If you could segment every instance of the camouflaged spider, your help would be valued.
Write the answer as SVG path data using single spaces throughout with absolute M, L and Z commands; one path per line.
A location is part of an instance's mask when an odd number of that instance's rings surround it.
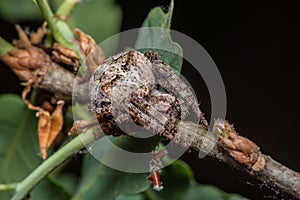
M 156 52 L 148 52 L 143 54 L 135 50 L 130 50 L 107 58 L 93 73 L 89 85 L 89 91 L 90 99 L 89 110 L 97 118 L 101 128 L 105 134 L 110 134 L 119 135 L 124 133 L 119 128 L 118 124 L 131 120 L 135 123 L 151 131 L 172 139 L 176 133 L 176 125 L 179 120 L 184 120 L 188 113 L 187 105 L 191 108 L 200 119 L 200 124 L 203 128 L 207 128 L 208 124 L 199 108 L 197 101 L 194 95 L 187 85 L 174 73 L 168 65 L 157 59 L 158 55 Z M 167 92 L 165 93 L 160 91 L 156 86 L 160 86 Z

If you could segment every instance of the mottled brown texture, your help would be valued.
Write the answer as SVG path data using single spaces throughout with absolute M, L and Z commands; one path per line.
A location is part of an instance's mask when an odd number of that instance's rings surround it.
M 1 57 L 2 61 L 10 67 L 19 78 L 23 81 L 23 85 L 31 85 L 39 78 L 44 75 L 51 63 L 50 57 L 40 48 L 33 46 L 30 41 L 28 37 L 18 24 L 16 27 L 19 36 L 19 40 L 14 40 L 15 47 L 17 48 L 10 51 L 5 55 Z
M 105 57 L 105 56 L 101 48 L 100 48 L 92 37 L 86 34 L 79 29 L 75 29 L 74 32 L 74 33 L 79 39 L 78 46 L 79 44 L 80 48 L 85 56 L 86 58 L 86 63 L 87 67 L 91 73 L 94 72 L 97 67 L 104 61 Z
M 135 50 L 129 50 L 106 59 L 94 72 L 90 81 L 90 111 L 96 115 L 99 119 L 100 124 L 108 122 L 112 128 L 105 134 L 112 134 L 117 132 L 115 123 L 119 123 L 124 121 L 133 119 L 136 123 L 150 131 L 156 132 L 167 137 L 171 140 L 177 132 L 176 127 L 177 122 L 184 119 L 187 114 L 185 104 L 189 105 L 199 118 L 203 116 L 198 106 L 196 98 L 187 85 L 173 72 L 169 66 L 156 59 L 155 53 L 151 53 L 152 57 L 149 56 L 149 53 L 145 55 Z M 157 84 L 167 90 L 167 94 L 156 89 Z M 173 95 L 177 92 L 177 96 Z
M 222 141 L 222 137 L 221 135 L 225 126 L 226 121 L 222 120 L 217 120 L 214 124 L 212 132 L 202 129 L 199 125 L 189 122 L 179 122 L 177 126 L 178 131 L 177 135 L 172 141 L 184 147 L 190 144 L 190 148 L 200 152 L 202 155 L 206 155 L 222 162 L 236 169 L 245 173 L 259 181 L 279 190 L 284 193 L 296 198 L 300 198 L 300 174 L 288 168 L 274 160 L 269 156 L 259 153 L 259 156 L 253 165 L 253 161 L 249 163 L 247 162 L 245 164 L 243 159 L 238 159 L 233 155 L 230 152 L 233 148 L 228 149 L 229 146 Z M 252 143 L 250 149 L 255 149 L 254 153 L 257 154 L 257 145 L 248 139 L 247 140 Z M 230 146 L 234 146 L 235 150 L 236 148 L 235 144 L 230 143 Z M 243 152 L 244 148 L 238 150 Z M 251 155 L 252 153 L 246 153 L 246 155 Z M 254 169 L 255 164 L 259 165 Z M 247 152 L 253 152 L 252 150 Z M 247 158 L 246 161 L 249 161 Z
M 277 188 L 279 188 L 283 191 L 299 199 L 300 199 L 300 174 L 297 172 L 295 172 L 285 166 L 274 160 L 269 156 L 265 155 L 263 155 L 263 156 L 265 160 L 265 165 L 263 169 L 255 173 L 254 174 L 253 176 L 258 179 L 268 184 Z
M 240 160 L 234 158 L 228 151 L 229 146 L 220 140 L 219 141 L 220 134 L 213 134 L 204 129 L 200 126 L 191 122 L 179 121 L 176 126 L 177 134 L 175 138 L 164 135 L 163 136 L 170 139 L 182 146 L 186 148 L 189 143 L 191 148 L 201 152 L 230 166 L 236 169 L 244 172 L 258 180 L 268 184 L 270 187 L 279 188 L 283 192 L 296 198 L 300 198 L 300 174 L 288 168 L 277 162 L 267 155 L 262 154 L 258 157 L 257 162 L 248 166 L 240 162 Z M 149 117 L 138 108 L 132 105 L 129 109 L 131 116 L 135 116 L 136 122 L 142 123 L 149 123 Z M 159 101 L 160 97 L 152 99 L 152 104 L 155 109 L 159 110 L 162 104 L 162 102 L 155 106 L 154 102 Z M 55 92 L 55 88 L 60 92 L 60 87 L 55 87 L 51 86 Z M 251 140 L 251 142 L 255 150 L 254 152 L 257 152 L 257 148 Z M 64 92 L 65 95 L 71 97 L 71 93 Z M 49 77 L 49 85 L 56 83 L 51 82 Z M 59 75 L 64 77 L 64 74 Z M 249 153 L 251 154 L 251 147 Z M 158 123 L 157 126 L 161 127 Z M 72 79 L 68 79 L 70 82 Z M 256 164 L 260 164 L 257 167 Z
M 74 70 L 75 72 L 76 70 L 74 69 L 78 69 L 79 65 L 79 60 L 78 55 L 74 51 L 63 46 L 57 43 L 54 43 L 52 47 L 52 60 L 53 60 L 59 63 L 63 63 L 67 65 L 73 66 Z
M 48 69 L 48 70 L 45 75 L 40 81 L 35 84 L 35 87 L 46 90 L 49 92 L 53 93 L 56 98 L 62 100 L 69 101 L 72 99 L 72 95 L 73 87 L 75 81 L 75 77 L 74 73 L 71 72 L 61 67 L 61 66 L 54 62 L 52 62 Z M 78 88 L 75 95 L 83 99 L 87 99 L 86 94 L 85 96 L 87 87 L 84 89 L 82 84 L 82 86 Z
M 188 111 L 187 106 L 191 107 L 193 112 L 197 113 L 196 114 L 200 119 L 200 126 L 201 124 L 203 129 L 208 127 L 208 123 L 203 114 L 199 108 L 199 104 L 194 93 L 190 89 L 188 85 L 176 75 L 168 65 L 159 60 L 155 60 L 151 63 L 153 63 L 152 68 L 153 66 L 153 72 L 156 78 L 158 84 L 162 86 L 166 91 L 179 97 L 180 107 L 184 109 L 182 109 L 182 115 L 184 119 L 187 114 L 188 116 Z
M 219 139 L 219 140 L 226 151 L 236 160 L 240 163 L 255 171 L 259 171 L 260 170 L 264 167 L 265 163 L 265 161 L 260 150 L 260 149 L 255 143 L 248 139 L 244 137 L 237 134 L 232 125 L 231 126 L 228 122 L 221 120 L 217 120 L 214 125 L 214 133 L 218 133 Z
M 273 187 L 278 188 L 282 191 L 296 198 L 300 198 L 300 174 L 288 168 L 277 162 L 267 155 L 254 156 L 250 159 L 239 159 L 238 156 L 245 156 L 258 155 L 260 151 L 254 143 L 246 138 L 239 138 L 231 137 L 219 139 L 220 135 L 215 133 L 213 134 L 206 130 L 207 123 L 203 117 L 201 126 L 190 122 L 177 121 L 176 130 L 176 137 L 162 134 L 165 137 L 173 140 L 180 145 L 186 147 L 190 144 L 190 148 L 200 151 L 215 159 L 219 160 L 241 171 L 245 172 L 256 179 Z M 14 50 L 1 58 L 7 65 L 11 66 L 14 71 L 19 77 L 25 81 L 32 80 L 33 72 L 40 66 L 44 58 L 46 62 L 47 70 L 43 70 L 39 79 L 34 86 L 50 92 L 58 99 L 69 101 L 72 99 L 72 93 L 75 76 L 72 72 L 66 70 L 59 65 L 53 62 L 48 66 L 48 59 L 41 49 L 36 50 L 35 48 L 28 49 L 30 42 L 24 32 L 18 30 L 21 40 L 14 42 L 19 51 Z M 161 121 L 157 121 L 149 120 L 151 115 L 152 109 L 162 114 L 161 117 L 168 118 L 170 114 L 165 110 L 171 110 L 179 103 L 184 116 L 184 105 L 187 101 L 196 113 L 198 105 L 192 99 L 184 101 L 180 99 L 172 100 L 172 93 L 183 95 L 192 96 L 189 94 L 181 94 L 185 89 L 178 86 L 176 82 L 162 82 L 160 83 L 171 95 L 163 97 L 153 92 L 151 98 L 146 101 L 142 98 L 135 99 L 131 97 L 132 103 L 128 108 L 129 113 L 135 122 L 142 124 L 150 124 L 156 130 L 165 126 Z M 166 70 L 166 65 L 157 60 L 157 56 L 154 54 L 148 56 L 151 63 L 156 63 L 151 71 L 158 82 L 167 78 L 173 79 L 173 74 Z M 85 95 L 88 88 L 88 83 L 83 83 L 78 85 L 76 93 L 74 93 L 76 99 L 81 102 L 88 102 L 90 98 Z M 92 53 L 91 70 L 99 65 L 103 59 L 101 56 L 97 57 L 97 53 Z M 39 121 L 39 128 L 47 131 L 49 128 L 49 115 Z M 104 117 L 103 120 L 103 126 L 110 130 L 111 126 Z M 27 56 L 33 56 L 36 58 L 43 54 L 42 59 L 27 59 Z M 243 146 L 245 142 L 239 143 L 240 139 L 250 144 L 248 149 Z M 31 42 L 35 41 L 38 42 L 42 36 L 38 34 Z M 119 77 L 114 81 L 102 86 L 111 86 L 117 82 Z M 41 148 L 47 149 L 44 142 L 39 144 L 43 144 Z M 24 64 L 29 66 L 27 70 L 23 68 Z M 124 118 L 120 117 L 120 121 L 126 120 L 126 115 Z M 176 115 L 173 109 L 171 116 Z M 92 110 L 96 111 L 96 107 L 92 106 Z M 151 109 L 146 109 L 149 103 Z M 94 125 L 97 123 L 94 122 L 87 125 Z M 46 151 L 42 151 L 44 158 Z M 140 62 L 140 59 L 131 61 Z M 28 93 L 31 88 L 26 88 Z M 45 29 L 39 32 L 45 33 Z M 156 66 L 161 69 L 155 70 Z M 93 99 L 98 100 L 96 95 Z M 35 49 L 36 53 L 30 49 Z M 99 53 L 99 49 L 94 51 Z M 164 107 L 168 108 L 163 111 Z M 92 51 L 85 51 L 91 53 Z M 83 128 L 89 128 L 89 126 Z

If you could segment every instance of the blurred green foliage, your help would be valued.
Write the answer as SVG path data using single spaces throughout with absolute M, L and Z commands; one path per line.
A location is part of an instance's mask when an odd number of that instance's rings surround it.
M 38 155 L 39 149 L 37 134 L 37 120 L 34 113 L 28 109 L 20 97 L 16 95 L 7 94 L 0 96 L 0 111 L 1 109 L 0 119 L 0 183 L 8 183 L 21 181 L 39 165 L 42 161 L 41 157 Z M 59 199 L 68 199 L 69 195 L 54 179 L 46 178 L 32 191 L 32 199 L 39 199 L 43 197 L 42 199 L 54 199 L 55 197 L 59 197 Z M 8 191 L 0 191 L 0 199 L 9 199 L 13 193 Z
M 159 193 L 152 190 L 150 183 L 146 180 L 147 174 L 132 174 L 118 171 L 105 166 L 89 155 L 85 155 L 80 179 L 77 183 L 74 178 L 67 173 L 59 173 L 49 176 L 36 186 L 31 193 L 31 199 L 69 199 L 73 197 L 75 199 L 116 199 L 120 200 L 173 199 L 194 199 L 237 200 L 246 199 L 238 195 L 227 194 L 217 188 L 210 186 L 199 185 L 194 179 L 192 169 L 180 159 L 162 170 L 162 179 L 164 183 L 165 189 Z M 8 94 L 0 96 L 0 173 L 0 183 L 5 183 L 18 182 L 22 180 L 40 164 L 42 160 L 38 154 L 39 151 L 37 133 L 37 120 L 32 111 L 28 110 L 22 101 L 18 96 Z M 116 33 L 120 30 L 122 15 L 120 7 L 111 0 L 91 0 L 77 6 L 70 18 L 70 22 L 73 27 L 78 27 L 90 35 L 99 42 Z M 172 49 L 178 54 L 176 55 L 158 50 L 160 54 L 160 58 L 176 70 L 180 72 L 182 63 L 182 50 L 180 46 L 172 41 L 169 31 L 163 33 L 163 38 L 160 34 L 144 31 L 139 34 L 136 47 L 151 45 L 152 41 Z M 41 16 L 36 6 L 31 0 L 12 0 L 10 1 L 0 1 L 0 16 L 10 22 L 15 23 L 26 20 L 40 20 Z M 173 0 L 169 10 L 166 14 L 160 7 L 152 9 L 143 24 L 143 27 L 157 27 L 170 28 L 173 9 Z M 132 143 L 125 137 L 120 137 L 116 140 L 119 144 L 123 144 L 125 149 L 132 146 L 135 151 L 144 150 L 146 145 L 148 151 L 156 146 L 156 143 L 149 145 Z M 6 191 L 0 191 L 0 199 L 9 199 L 13 193 Z M 61 0 L 52 1 L 52 8 L 57 8 Z
M 30 0 L 1 0 L 0 3 L 0 17 L 11 23 L 18 23 L 22 21 L 31 20 L 41 20 L 42 18 L 41 14 L 36 5 Z
M 87 1 L 84 1 L 76 6 L 71 16 L 70 17 L 69 22 L 73 28 L 80 28 L 85 32 L 91 35 L 96 41 L 96 42 L 100 42 L 109 37 L 119 32 L 120 30 L 122 18 L 122 12 L 121 7 L 112 0 L 91 0 Z M 14 23 L 18 23 L 23 21 L 34 20 L 42 20 L 42 17 L 38 8 L 32 0 L 0 0 L 0 17 L 9 22 Z M 49 2 L 51 6 L 56 11 L 63 0 L 54 0 Z
M 159 56 L 158 59 L 162 60 L 167 64 L 171 66 L 174 70 L 180 73 L 181 71 L 183 59 L 183 52 L 181 46 L 177 43 L 172 41 L 170 33 L 172 16 L 173 14 L 174 4 L 173 0 L 172 0 L 170 4 L 169 9 L 166 14 L 161 7 L 156 7 L 151 10 L 142 25 L 143 28 L 139 30 L 139 34 L 136 41 L 135 48 L 140 49 L 143 53 L 150 50 L 158 52 Z M 154 26 L 156 28 L 150 28 Z M 150 47 L 145 49 L 144 47 Z

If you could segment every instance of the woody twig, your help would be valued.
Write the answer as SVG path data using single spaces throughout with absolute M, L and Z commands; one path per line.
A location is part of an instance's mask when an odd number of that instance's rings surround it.
M 244 172 L 258 180 L 280 190 L 285 193 L 290 195 L 295 198 L 300 198 L 300 174 L 288 168 L 274 160 L 270 156 L 263 154 L 258 146 L 252 141 L 242 136 L 237 134 L 233 127 L 226 121 L 220 120 L 212 123 L 214 123 L 212 133 L 206 130 L 202 129 L 199 125 L 188 122 L 180 122 L 177 126 L 178 131 L 177 144 L 184 146 L 191 143 L 190 148 L 206 153 L 208 156 L 221 161 L 236 169 Z M 16 46 L 17 50 L 11 50 L 2 55 L 1 59 L 14 70 L 19 77 L 25 79 L 27 85 L 32 83 L 34 87 L 52 92 L 56 98 L 67 101 L 71 100 L 73 86 L 75 79 L 74 73 L 65 69 L 48 57 L 49 55 L 45 54 L 42 49 L 36 49 L 36 47 L 27 45 L 28 46 Z M 19 73 L 22 65 L 27 62 L 27 56 L 37 55 L 44 59 L 38 61 L 38 64 L 34 63 L 31 68 L 27 68 L 24 74 Z M 87 101 L 89 98 L 84 95 L 87 89 L 87 83 L 79 85 L 78 96 L 81 96 L 83 101 Z M 39 73 L 40 69 L 40 62 L 48 64 L 46 70 L 42 70 L 43 73 Z M 41 180 L 46 174 L 40 170 L 40 174 L 33 174 Z M 72 148 L 72 153 L 67 154 L 71 157 L 77 151 Z M 53 170 L 60 163 L 57 163 L 52 166 Z M 100 58 L 96 56 L 90 57 L 94 59 Z M 82 149 L 82 144 L 77 147 Z M 31 189 L 25 187 L 28 192 Z M 99 50 L 95 53 L 100 55 Z M 91 63 L 99 61 L 92 60 Z M 13 63 L 8 59 L 13 59 Z M 47 165 L 47 159 L 44 164 Z M 20 53 L 16 53 L 18 49 Z M 19 57 L 15 55 L 21 55 Z M 37 74 L 40 76 L 35 76 Z

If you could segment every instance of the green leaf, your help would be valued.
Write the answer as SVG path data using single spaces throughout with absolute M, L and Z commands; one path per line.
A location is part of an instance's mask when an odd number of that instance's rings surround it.
M 100 197 L 103 199 L 116 199 L 119 195 L 128 194 L 138 193 L 146 190 L 150 185 L 146 178 L 147 178 L 147 174 L 135 174 L 127 173 L 115 170 L 105 166 L 95 159 L 91 155 L 87 154 L 84 160 L 82 179 L 80 186 L 78 190 L 74 195 L 73 200 L 78 199 L 78 200 L 89 199 L 96 199 Z
M 60 184 L 61 183 L 56 182 L 56 180 L 53 180 L 49 178 L 46 178 L 38 184 L 36 188 L 30 193 L 30 200 L 42 200 L 40 199 L 47 200 L 51 200 L 55 199 L 64 200 L 69 200 L 71 195 L 71 194 L 66 191 Z
M 104 199 L 114 199 L 121 195 L 138 193 L 146 190 L 150 185 L 150 184 L 147 180 L 148 173 L 128 173 L 116 170 L 108 167 L 98 161 L 90 155 L 86 155 L 85 160 L 83 166 L 82 179 L 76 192 L 73 199 L 95 199 L 100 196 Z M 111 136 L 109 137 L 112 142 L 120 148 L 132 152 L 151 152 L 156 146 L 160 139 L 159 137 L 155 136 L 150 138 L 144 139 L 136 138 L 124 135 L 124 136 L 115 137 Z M 118 159 L 118 154 L 115 154 L 114 150 L 109 146 L 104 143 L 101 143 L 104 147 L 103 151 L 110 152 L 106 155 L 105 159 Z M 124 159 L 120 159 L 120 160 L 116 160 L 116 162 L 120 161 L 120 165 L 124 164 Z M 97 143 L 93 144 L 93 146 L 100 145 Z
M 0 57 L 1 57 L 6 54 L 7 54 L 7 52 L 15 48 L 10 44 L 10 43 L 5 40 L 0 36 Z
M 163 171 L 161 175 L 161 179 L 164 185 L 164 189 L 160 192 L 156 192 L 151 189 L 146 190 L 146 195 L 152 199 L 160 200 L 169 199 L 179 200 L 183 199 L 196 200 L 204 200 L 208 199 L 221 200 L 246 200 L 246 198 L 236 194 L 228 194 L 217 188 L 213 186 L 205 185 L 200 185 L 194 180 L 192 171 L 188 165 L 184 161 L 178 160 L 173 163 L 167 167 L 163 169 Z
M 0 168 L 0 182 L 17 182 L 23 179 L 28 173 L 30 171 L 36 167 L 41 161 L 36 154 L 37 154 L 38 150 L 38 144 L 33 142 L 36 141 L 36 126 L 37 122 L 33 112 L 30 112 L 25 106 L 21 99 L 16 96 L 12 95 L 0 95 L 0 108 L 1 112 L 0 119 L 0 161 L 1 165 Z M 1 192 L 0 195 L 4 195 Z
M 70 23 L 74 26 L 72 27 L 77 27 L 81 29 L 85 32 L 89 34 L 94 38 L 96 42 L 100 42 L 109 37 L 116 34 L 120 31 L 122 16 L 122 11 L 119 5 L 118 5 L 112 0 L 91 0 L 76 6 L 70 18 Z
M 78 179 L 80 179 L 73 174 L 64 172 L 58 172 L 57 174 L 53 175 L 53 173 L 49 176 L 59 183 L 56 183 L 62 186 L 61 187 L 65 189 L 70 196 L 75 192 L 77 186 L 78 180 Z M 59 170 L 55 170 L 55 172 Z
M 129 195 L 122 195 L 118 196 L 116 200 L 145 200 L 145 198 L 143 194 L 131 194 Z
M 8 21 L 12 23 L 15 23 L 26 20 L 40 20 L 42 19 L 41 15 L 39 11 L 32 1 L 28 0 L 1 0 L 0 3 L 0 17 L 4 18 L 7 22 Z
M 27 108 L 21 99 L 17 95 L 0 95 L 0 139 L 0 182 L 3 183 L 19 182 L 23 179 L 43 161 L 39 155 L 38 157 L 39 148 L 37 136 L 37 120 L 34 113 Z M 45 179 L 32 191 L 31 195 L 32 199 L 40 199 L 41 196 L 46 197 L 42 199 L 54 199 L 55 197 L 59 197 L 59 199 L 68 199 L 69 196 L 59 184 L 52 179 Z M 12 192 L 0 192 L 0 199 L 8 199 L 12 196 Z
M 143 28 L 139 30 L 139 32 L 135 46 L 135 48 L 141 51 L 141 52 L 145 52 L 151 50 L 157 51 L 159 54 L 159 59 L 163 61 L 169 65 L 178 72 L 182 71 L 181 70 L 183 60 L 182 58 L 183 54 L 182 49 L 178 43 L 172 41 L 170 33 L 171 23 L 172 13 L 173 15 L 174 4 L 173 0 L 172 0 L 170 4 L 169 9 L 167 13 L 164 12 L 161 7 L 156 7 L 151 10 L 142 25 Z M 155 27 L 157 28 L 150 28 Z
M 86 160 L 83 169 L 82 177 L 83 177 L 78 189 L 73 199 L 94 199 L 100 196 L 105 199 L 125 198 L 134 199 L 142 199 L 142 195 L 126 195 L 145 191 L 150 185 L 146 179 L 149 174 L 132 174 L 118 171 L 105 166 L 90 156 L 86 156 Z M 170 32 L 166 29 L 162 32 L 154 32 L 140 31 L 136 45 L 136 48 L 148 46 L 147 47 L 152 45 L 151 41 L 155 40 L 156 44 L 167 47 L 173 52 L 177 53 L 178 55 L 160 49 L 158 50 L 162 60 L 171 65 L 176 70 L 180 71 L 182 63 L 182 49 L 178 44 L 171 41 L 170 36 Z M 122 136 L 115 140 L 115 144 L 122 148 L 132 152 L 148 152 L 154 149 L 161 139 L 155 138 L 150 141 L 145 140 L 143 141 L 136 141 L 139 140 L 130 137 Z M 151 26 L 170 28 L 170 24 L 173 10 L 173 0 L 168 13 L 164 13 L 161 8 L 155 8 L 150 12 L 143 25 L 144 27 Z M 107 156 L 111 159 L 116 159 L 113 153 L 114 152 L 106 151 L 111 153 Z M 88 21 L 81 15 L 79 20 Z M 88 13 L 93 13 L 90 9 Z

